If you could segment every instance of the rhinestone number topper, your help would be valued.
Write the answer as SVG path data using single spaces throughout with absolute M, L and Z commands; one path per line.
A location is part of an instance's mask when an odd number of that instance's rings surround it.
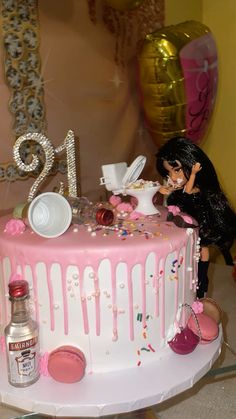
M 71 197 L 77 197 L 77 181 L 76 172 L 75 149 L 75 145 L 74 134 L 72 130 L 69 130 L 65 139 L 62 144 L 55 148 L 54 147 L 51 142 L 45 135 L 38 133 L 28 133 L 21 136 L 15 142 L 13 149 L 13 157 L 17 165 L 22 171 L 29 172 L 34 171 L 39 166 L 40 162 L 39 158 L 33 153 L 31 163 L 27 164 L 23 162 L 20 153 L 20 148 L 23 142 L 32 140 L 41 146 L 45 155 L 45 161 L 43 169 L 31 187 L 27 200 L 30 202 L 34 199 L 39 187 L 49 174 L 55 160 L 55 155 L 60 153 L 64 150 L 66 150 L 67 160 L 67 175 L 69 195 Z

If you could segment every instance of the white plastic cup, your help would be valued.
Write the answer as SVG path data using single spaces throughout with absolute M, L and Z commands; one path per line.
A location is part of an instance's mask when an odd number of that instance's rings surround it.
M 72 212 L 71 207 L 68 201 L 61 195 L 57 193 L 51 192 L 46 192 L 37 196 L 31 203 L 28 210 L 28 220 L 31 227 L 34 232 L 43 237 L 50 238 L 54 238 L 59 236 L 63 234 L 69 227 L 71 223 L 72 219 Z

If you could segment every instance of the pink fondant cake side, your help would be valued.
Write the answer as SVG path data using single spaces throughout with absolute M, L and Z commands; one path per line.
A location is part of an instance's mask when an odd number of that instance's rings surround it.
M 195 297 L 196 283 L 196 255 L 197 233 L 191 229 L 181 229 L 166 221 L 166 210 L 160 207 L 161 216 L 150 216 L 135 222 L 127 220 L 119 230 L 101 229 L 92 234 L 83 226 L 71 226 L 65 234 L 55 239 L 46 239 L 35 234 L 28 226 L 22 234 L 13 236 L 4 231 L 9 217 L 2 217 L 0 223 L 0 287 L 1 291 L 0 312 L 2 329 L 9 320 L 10 312 L 8 297 L 8 283 L 14 273 L 21 275 L 30 283 L 32 316 L 38 321 L 40 330 L 40 346 L 43 359 L 48 357 L 48 353 L 63 345 L 73 345 L 82 351 L 86 360 L 86 373 L 92 373 L 119 370 L 138 366 L 143 367 L 168 353 L 167 344 L 167 334 L 173 324 L 178 306 L 182 303 L 192 303 Z

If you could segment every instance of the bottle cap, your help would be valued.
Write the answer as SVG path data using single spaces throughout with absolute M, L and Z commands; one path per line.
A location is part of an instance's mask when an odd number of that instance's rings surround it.
M 9 293 L 10 297 L 15 298 L 23 297 L 27 295 L 29 292 L 29 286 L 27 281 L 23 280 L 16 280 L 11 282 L 10 282 L 8 286 L 9 288 Z
M 112 210 L 105 208 L 99 208 L 96 213 L 96 219 L 97 223 L 101 225 L 108 226 L 112 224 L 114 220 L 114 215 Z

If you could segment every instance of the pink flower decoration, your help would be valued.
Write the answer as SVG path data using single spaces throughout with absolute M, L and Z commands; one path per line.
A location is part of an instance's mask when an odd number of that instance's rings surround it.
M 115 207 L 121 203 L 121 197 L 114 195 L 112 195 L 109 199 L 109 203 L 113 206 Z
M 138 202 L 137 198 L 133 197 L 131 197 L 130 202 L 134 209 L 138 204 Z
M 129 213 L 133 211 L 133 208 L 131 204 L 129 203 L 120 203 L 117 207 L 116 209 L 121 212 L 121 211 L 125 212 L 129 212 Z
M 40 374 L 44 376 L 49 376 L 48 369 L 48 362 L 49 354 L 50 353 L 46 352 L 40 357 L 39 366 Z
M 134 210 L 135 211 L 133 211 L 129 214 L 129 218 L 127 219 L 132 220 L 137 220 L 142 217 L 143 217 L 143 214 Z
M 0 336 L 0 351 L 4 353 L 6 352 L 6 351 L 5 337 L 4 336 Z
M 20 219 L 10 219 L 7 223 L 5 227 L 5 232 L 10 235 L 19 235 L 23 233 L 25 231 L 26 227 L 25 223 Z
M 17 273 L 12 273 L 14 274 L 11 274 L 9 281 L 10 282 L 17 280 L 21 280 L 23 279 L 22 275 Z
M 178 206 L 170 205 L 171 206 L 167 206 L 169 212 L 170 212 L 175 216 L 179 214 L 181 212 L 179 207 Z
M 182 215 L 182 217 L 186 223 L 192 224 L 193 222 L 192 218 L 190 216 L 186 215 Z
M 192 305 L 192 307 L 193 311 L 197 314 L 199 314 L 203 312 L 203 303 L 199 301 L 195 301 Z

